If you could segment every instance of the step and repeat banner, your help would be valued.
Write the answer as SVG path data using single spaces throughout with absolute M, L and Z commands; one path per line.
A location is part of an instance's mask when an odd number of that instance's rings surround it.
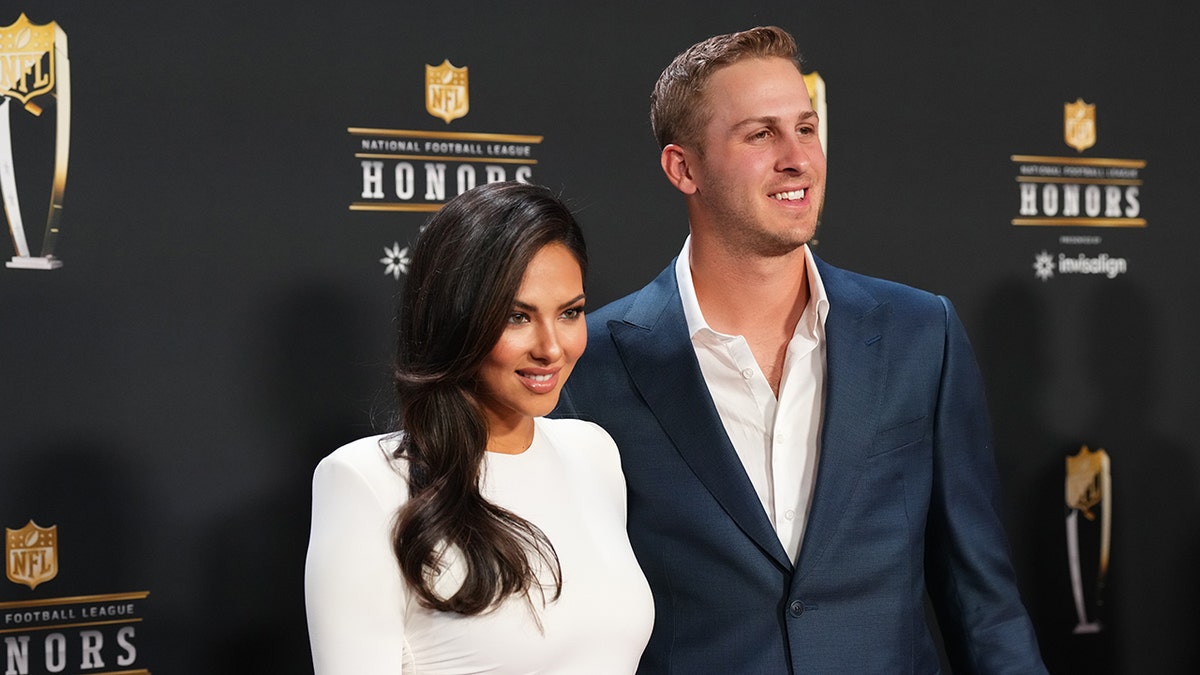
M 816 251 L 837 265 L 946 294 L 955 302 L 974 342 L 988 386 L 1014 561 L 1047 663 L 1055 673 L 1184 673 L 1200 668 L 1200 443 L 1196 433 L 1200 283 L 1195 188 L 1200 59 L 1193 45 L 1200 9 L 1162 2 L 1011 2 L 983 8 L 950 2 L 379 3 L 174 3 L 5 0 L 0 9 L 0 184 L 8 236 L 0 249 L 0 519 L 5 529 L 5 577 L 0 579 L 0 673 L 311 673 L 301 588 L 315 462 L 344 442 L 385 429 L 392 411 L 388 380 L 394 306 L 420 225 L 446 200 L 476 184 L 511 179 L 548 185 L 568 201 L 584 226 L 592 258 L 588 305 L 596 307 L 644 285 L 677 253 L 688 230 L 682 200 L 662 177 L 648 121 L 649 88 L 674 54 L 705 36 L 771 23 L 796 35 L 824 119 L 830 183 Z

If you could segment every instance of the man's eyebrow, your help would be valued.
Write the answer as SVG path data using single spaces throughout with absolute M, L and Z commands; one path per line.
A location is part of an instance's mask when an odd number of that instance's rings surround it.
M 760 124 L 771 126 L 780 124 L 781 118 L 777 116 L 768 115 L 764 116 L 752 117 L 744 119 L 733 125 L 734 130 L 749 126 Z M 800 121 L 804 122 L 820 120 L 817 112 L 813 110 L 804 111 L 800 116 Z
M 770 126 L 777 125 L 780 119 L 776 116 L 760 116 L 758 117 L 754 117 L 746 118 L 733 125 L 732 129 L 738 129 L 749 126 L 754 126 L 760 124 Z

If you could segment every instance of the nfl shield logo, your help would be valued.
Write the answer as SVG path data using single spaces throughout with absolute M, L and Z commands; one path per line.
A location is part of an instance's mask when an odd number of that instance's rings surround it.
M 54 22 L 42 25 L 32 24 L 25 15 L 21 14 L 14 24 L 0 27 L 0 94 L 17 99 L 23 104 L 28 104 L 32 98 L 48 93 L 55 87 L 55 41 L 59 30 Z
M 58 573 L 57 556 L 57 526 L 43 528 L 37 525 L 31 520 L 27 525 L 17 530 L 6 528 L 6 570 L 8 579 L 14 583 L 26 585 L 32 590 L 42 583 L 52 580 Z
M 459 68 L 452 65 L 447 59 L 439 66 L 426 65 L 426 108 L 430 115 L 443 119 L 447 124 L 453 120 L 465 116 L 469 109 L 468 84 L 468 67 Z
M 1086 104 L 1080 97 L 1075 103 L 1064 103 L 1064 138 L 1067 145 L 1081 152 L 1093 146 L 1096 140 L 1095 104 Z

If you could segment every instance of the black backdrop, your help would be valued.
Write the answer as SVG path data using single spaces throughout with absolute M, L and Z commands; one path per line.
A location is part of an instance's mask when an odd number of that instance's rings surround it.
M 58 575 L 34 589 L 0 578 L 0 608 L 65 597 L 149 592 L 137 605 L 134 667 L 162 673 L 309 672 L 301 583 L 312 467 L 327 452 L 386 423 L 392 301 L 401 283 L 380 260 L 411 243 L 428 212 L 350 209 L 363 198 L 362 146 L 350 127 L 435 132 L 537 135 L 531 179 L 560 191 L 579 213 L 593 257 L 588 300 L 594 307 L 643 285 L 675 255 L 687 230 L 682 202 L 662 177 L 647 120 L 647 92 L 673 54 L 704 36 L 771 22 L 791 30 L 828 87 L 829 185 L 818 253 L 835 264 L 950 295 L 968 325 L 989 385 L 1015 565 L 1052 672 L 1194 672 L 1197 666 L 1200 450 L 1192 422 L 1200 408 L 1196 335 L 1200 288 L 1195 269 L 1200 233 L 1191 210 L 1200 60 L 1193 42 L 1200 9 L 1164 2 L 1007 2 L 980 8 L 961 3 L 713 2 L 325 3 L 10 2 L 0 4 L 0 23 L 57 21 L 69 37 L 73 105 L 69 173 L 57 252 L 64 265 L 52 271 L 0 268 L 0 521 L 13 530 L 33 521 L 58 528 Z M 1014 227 L 1020 206 L 1017 155 L 1140 159 L 1140 227 Z M 1064 529 L 1064 457 L 1086 444 L 1112 457 L 1112 559 L 1098 634 L 1075 635 Z M 45 219 L 36 151 L 47 121 L 15 110 L 13 130 L 20 184 L 27 228 Z M 468 66 L 470 111 L 449 124 L 424 110 L 425 64 Z M 1035 255 L 1124 259 L 1123 273 L 1035 275 Z M 1063 104 L 1079 99 L 1096 106 L 1096 144 L 1081 153 L 1064 143 Z M 0 649 L 29 636 L 30 672 L 42 672 L 42 645 L 51 628 L 0 624 Z M 116 670 L 116 637 L 105 632 L 104 668 L 83 665 L 78 628 L 63 629 L 71 673 Z

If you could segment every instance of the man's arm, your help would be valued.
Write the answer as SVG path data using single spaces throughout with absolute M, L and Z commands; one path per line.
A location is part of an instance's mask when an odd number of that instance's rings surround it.
M 950 302 L 942 297 L 946 315 L 946 333 L 941 376 L 934 423 L 934 467 L 932 493 L 926 537 L 926 578 L 954 672 L 973 673 L 1045 673 L 1031 622 L 1019 596 L 1001 517 L 998 473 L 995 464 L 991 429 L 982 381 L 967 335 Z

